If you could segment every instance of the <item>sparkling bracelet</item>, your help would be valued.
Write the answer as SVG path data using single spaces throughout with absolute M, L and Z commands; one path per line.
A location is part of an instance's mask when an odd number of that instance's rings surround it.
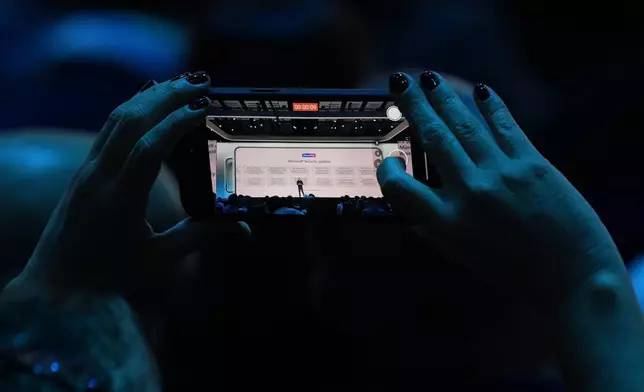
M 97 378 L 87 375 L 83 366 L 79 363 L 57 361 L 52 356 L 37 350 L 11 350 L 0 353 L 0 372 L 4 373 L 23 374 L 29 374 L 49 380 L 48 381 L 75 392 L 99 392 L 107 390 L 99 386 L 101 384 Z

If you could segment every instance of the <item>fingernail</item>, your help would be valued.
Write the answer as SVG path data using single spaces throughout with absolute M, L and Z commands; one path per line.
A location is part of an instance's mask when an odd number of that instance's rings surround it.
M 157 82 L 153 80 L 150 80 L 144 84 L 139 91 L 140 92 L 146 91 L 148 89 L 153 86 L 157 84 Z
M 398 72 L 391 75 L 389 83 L 390 91 L 395 94 L 399 95 L 403 93 L 407 90 L 409 86 L 409 82 L 407 78 L 404 74 Z
M 189 109 L 194 111 L 202 109 L 206 107 L 210 104 L 210 101 L 206 96 L 199 98 L 190 104 L 189 105 Z
M 191 74 L 190 74 L 187 79 L 190 84 L 196 85 L 205 83 L 209 81 L 209 77 L 207 73 L 205 72 L 199 72 Z
M 483 102 L 490 98 L 490 92 L 486 85 L 482 83 L 478 83 L 474 88 L 474 94 L 477 100 L 481 102 Z
M 428 70 L 426 70 L 421 74 L 420 79 L 421 88 L 424 89 L 429 90 L 433 90 L 439 86 L 440 82 L 440 80 L 436 74 Z
M 192 74 L 190 72 L 187 72 L 183 73 L 174 77 L 175 78 L 170 79 L 170 82 L 176 81 L 187 77 Z

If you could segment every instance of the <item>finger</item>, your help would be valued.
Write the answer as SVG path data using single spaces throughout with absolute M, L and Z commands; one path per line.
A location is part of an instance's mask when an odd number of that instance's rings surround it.
M 477 84 L 474 90 L 475 100 L 479 109 L 489 126 L 498 144 L 503 152 L 510 157 L 516 157 L 534 150 L 534 147 L 528 138 L 519 126 L 502 100 L 492 89 L 483 84 Z
M 151 87 L 145 91 L 138 94 L 128 101 L 117 108 L 110 116 L 109 121 L 117 120 L 97 158 L 100 169 L 118 171 L 122 166 L 123 162 L 139 139 L 146 133 L 174 111 L 202 96 L 207 94 L 207 90 L 210 84 L 210 79 L 206 73 L 200 72 L 175 80 L 171 80 Z
M 119 119 L 115 117 L 110 116 L 100 132 L 93 145 L 88 158 L 90 160 L 94 160 L 98 156 L 100 152 L 103 148 L 108 138 L 116 124 L 118 123 Z M 141 88 L 137 94 L 139 94 L 158 84 L 160 84 L 154 80 L 148 80 Z M 173 82 L 185 78 L 191 74 L 187 72 L 176 76 L 169 81 Z
M 184 135 L 194 130 L 199 124 L 204 122 L 211 103 L 210 98 L 202 97 L 192 103 L 173 112 L 150 131 L 142 136 L 135 145 L 128 156 L 119 175 L 121 186 L 136 195 L 147 197 L 153 184 L 157 177 L 164 159 L 168 156 Z
M 118 122 L 118 119 L 110 117 L 106 123 L 103 127 L 93 144 L 88 157 L 89 160 L 94 160 L 98 156 L 109 136 L 111 131 Z M 159 83 L 154 80 L 148 80 L 141 88 L 137 94 L 147 90 L 157 84 Z
M 492 160 L 498 153 L 498 148 L 492 137 L 482 124 L 473 114 L 462 101 L 454 89 L 438 73 L 426 71 L 421 74 L 421 86 L 428 100 L 439 116 L 446 124 L 459 141 L 463 148 L 475 163 L 480 163 Z
M 407 173 L 404 165 L 400 159 L 389 157 L 382 162 L 377 170 L 377 177 L 383 194 L 385 198 L 391 205 L 395 212 L 413 221 L 427 223 L 427 220 L 431 220 L 437 218 L 443 208 L 443 203 L 439 196 L 430 188 L 419 182 Z
M 473 169 L 475 165 L 446 125 L 430 105 L 421 89 L 407 74 L 397 73 L 390 76 L 390 89 L 412 129 L 416 131 L 417 135 L 431 162 L 436 169 L 444 182 L 448 182 L 453 178 L 461 178 L 467 172 Z

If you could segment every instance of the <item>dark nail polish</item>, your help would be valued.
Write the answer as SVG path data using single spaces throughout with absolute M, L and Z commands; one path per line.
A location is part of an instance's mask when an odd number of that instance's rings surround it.
M 149 80 L 139 91 L 140 92 L 146 91 L 148 89 L 153 86 L 157 84 L 157 82 L 153 80 Z
M 482 102 L 485 101 L 490 98 L 490 92 L 486 85 L 482 83 L 478 83 L 474 88 L 474 94 L 477 100 Z
M 199 72 L 191 74 L 190 74 L 187 79 L 191 84 L 196 85 L 202 84 L 207 82 L 208 80 L 209 82 L 209 77 L 207 73 L 205 72 Z
M 194 111 L 202 109 L 206 107 L 210 104 L 210 101 L 206 96 L 199 98 L 190 104 L 189 105 L 189 109 Z
M 393 93 L 398 95 L 403 93 L 407 90 L 409 86 L 409 82 L 406 76 L 399 72 L 391 75 L 389 83 L 390 91 Z
M 190 72 L 187 72 L 183 73 L 174 77 L 175 78 L 170 79 L 170 82 L 176 81 L 187 77 L 192 74 Z
M 433 90 L 439 86 L 440 82 L 440 80 L 436 74 L 430 71 L 426 70 L 421 74 L 420 79 L 421 88 L 427 90 Z

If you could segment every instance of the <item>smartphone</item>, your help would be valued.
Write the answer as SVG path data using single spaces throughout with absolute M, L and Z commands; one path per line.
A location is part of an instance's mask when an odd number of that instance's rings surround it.
M 386 90 L 367 90 L 212 88 L 209 93 L 213 106 L 212 113 L 205 118 L 204 125 L 183 139 L 173 154 L 173 165 L 180 184 L 182 201 L 187 212 L 193 217 L 206 218 L 215 216 L 216 199 L 226 200 L 232 195 L 244 195 L 254 199 L 274 196 L 295 198 L 312 195 L 316 198 L 337 199 L 347 196 L 383 197 L 375 174 L 379 165 L 386 157 L 398 157 L 404 160 L 407 173 L 424 183 L 431 183 L 434 176 L 404 117 Z

